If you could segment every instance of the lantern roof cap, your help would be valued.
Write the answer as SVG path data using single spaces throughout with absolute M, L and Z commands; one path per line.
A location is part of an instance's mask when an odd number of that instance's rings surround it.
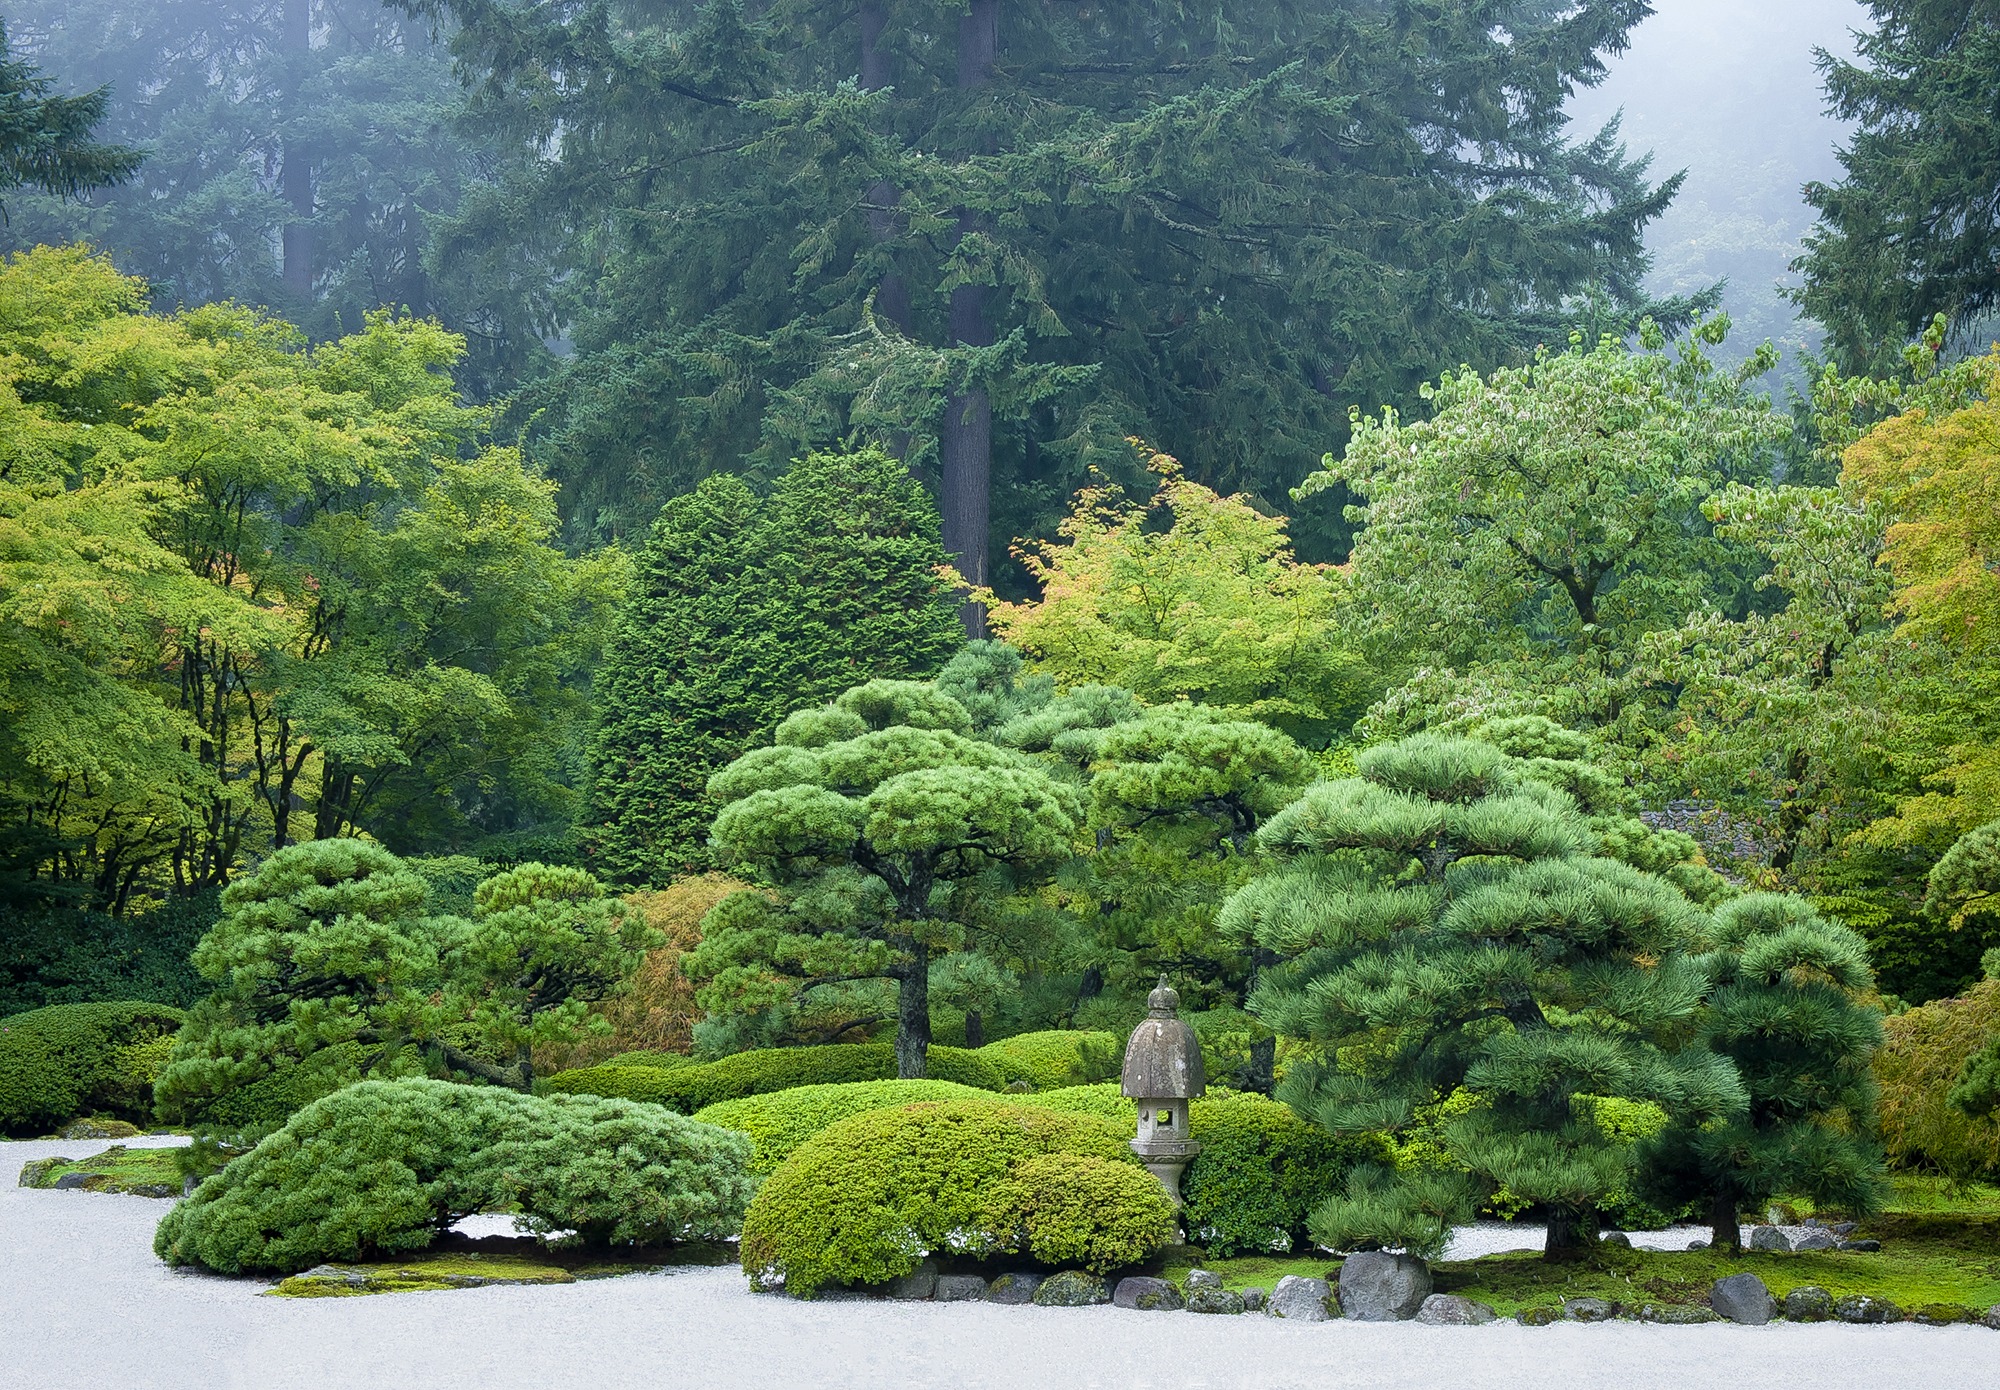
M 1121 1085 L 1123 1095 L 1145 1099 L 1184 1099 L 1205 1095 L 1205 1076 L 1199 1043 L 1191 1026 L 1177 1016 L 1179 997 L 1163 975 L 1148 999 L 1148 1015 L 1132 1032 L 1125 1054 Z

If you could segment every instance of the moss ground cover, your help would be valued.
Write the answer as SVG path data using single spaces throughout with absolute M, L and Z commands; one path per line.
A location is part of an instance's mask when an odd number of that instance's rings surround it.
M 328 1263 L 282 1280 L 267 1291 L 271 1296 L 297 1298 L 347 1297 L 394 1293 L 437 1291 L 498 1285 L 556 1285 L 649 1272 L 672 1266 L 733 1264 L 737 1258 L 733 1246 L 709 1243 L 637 1251 L 615 1258 L 546 1249 L 534 1241 L 516 1237 L 469 1238 L 460 1236 L 434 1249 L 395 1260 Z
M 54 1188 L 60 1179 L 71 1174 L 85 1174 L 81 1187 L 88 1191 L 123 1193 L 154 1197 L 179 1197 L 183 1182 L 176 1148 L 128 1148 L 120 1144 L 82 1161 L 59 1157 L 29 1162 L 21 1171 L 19 1185 L 32 1188 Z

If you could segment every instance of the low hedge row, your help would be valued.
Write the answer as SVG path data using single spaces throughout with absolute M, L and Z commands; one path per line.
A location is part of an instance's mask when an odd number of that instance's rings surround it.
M 1174 1238 L 1174 1211 L 1164 1192 L 1126 1149 L 1127 1132 L 1113 1122 L 989 1097 L 869 1111 L 835 1123 L 793 1152 L 761 1185 L 745 1219 L 741 1245 L 742 1265 L 757 1288 L 782 1287 L 807 1298 L 829 1285 L 876 1284 L 908 1274 L 928 1252 L 976 1258 L 1021 1254 L 1046 1264 L 1079 1264 L 1098 1271 L 1136 1263 Z
M 139 1001 L 55 1005 L 0 1019 L 0 1134 L 29 1135 L 47 1132 L 82 1114 L 104 1114 L 143 1124 L 152 1117 L 152 1084 L 167 1059 L 185 1015 L 176 1007 Z
M 953 1082 L 933 1080 L 885 1080 L 881 1081 L 807 1086 L 722 1102 L 699 1109 L 692 1118 L 749 1135 L 756 1148 L 750 1164 L 754 1172 L 767 1175 L 808 1140 L 838 1122 L 857 1114 L 916 1103 L 991 1098 L 989 1093 Z
M 361 1082 L 314 1102 L 175 1206 L 156 1229 L 155 1251 L 163 1260 L 233 1273 L 248 1270 L 296 1271 L 330 1260 L 351 1260 L 424 1248 L 462 1216 L 489 1210 L 513 1210 L 523 1228 L 542 1235 L 565 1231 L 585 1246 L 653 1245 L 734 1235 L 752 1192 L 747 1138 L 649 1106 L 582 1096 L 535 1097 L 503 1089 L 425 1080 Z
M 754 1050 L 710 1062 L 671 1069 L 608 1064 L 550 1075 L 538 1089 L 544 1093 L 585 1094 L 653 1102 L 689 1114 L 720 1102 L 806 1086 L 893 1079 L 897 1070 L 894 1047 L 886 1042 Z M 934 1046 L 927 1052 L 930 1079 L 954 1082 L 984 1091 L 998 1092 L 1006 1086 L 995 1066 L 971 1050 Z
M 977 1056 L 995 1066 L 1005 1087 L 1024 1082 L 1037 1092 L 1107 1081 L 1120 1075 L 1125 1040 L 1115 1033 L 1065 1030 L 1050 1030 L 1017 1035 L 990 1043 L 976 1050 Z

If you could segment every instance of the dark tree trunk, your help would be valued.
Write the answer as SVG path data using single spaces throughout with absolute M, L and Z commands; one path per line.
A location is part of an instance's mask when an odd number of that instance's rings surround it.
M 968 1010 L 966 1014 L 964 1034 L 966 1047 L 973 1049 L 983 1046 L 984 1041 L 983 1030 L 983 1014 L 977 1010 Z
M 898 998 L 898 1024 L 896 1050 L 899 1079 L 924 1079 L 927 1075 L 927 1052 L 932 1037 L 928 999 L 929 949 L 920 943 L 912 949 L 909 965 L 900 979 Z
M 1733 1196 L 1717 1190 L 1711 1197 L 1709 1215 L 1711 1231 L 1711 1248 L 1719 1252 L 1740 1253 L 1741 1237 L 1737 1204 Z
M 1257 1094 L 1270 1095 L 1275 1087 L 1275 1060 L 1276 1038 L 1272 1036 L 1253 1042 L 1250 1048 L 1248 1072 L 1245 1082 L 1246 1089 Z
M 310 221 L 313 215 L 311 152 L 296 137 L 285 142 L 279 176 L 279 194 L 292 213 L 282 230 L 282 284 L 289 295 L 299 300 L 310 299 L 313 282 L 313 239 Z M 300 60 L 310 51 L 310 0 L 285 0 L 282 12 L 283 42 L 286 53 Z
M 1550 1209 L 1544 1255 L 1546 1259 L 1576 1259 L 1596 1246 L 1598 1218 L 1594 1210 L 1581 1211 L 1557 1207 Z
M 880 0 L 865 0 L 859 12 L 860 40 L 860 87 L 870 92 L 890 86 L 889 62 L 880 42 L 887 23 L 886 5 Z M 875 310 L 878 318 L 895 326 L 904 336 L 914 336 L 914 312 L 910 289 L 901 274 L 892 269 L 881 277 L 876 289 Z M 865 194 L 871 235 L 877 243 L 889 241 L 901 231 L 901 220 L 895 209 L 901 192 L 891 180 L 881 180 L 872 185 Z
M 988 583 L 988 545 L 992 435 L 991 403 L 983 388 L 947 394 L 940 438 L 942 539 L 962 575 L 975 586 Z M 962 90 L 977 89 L 991 80 L 998 50 L 998 0 L 974 0 L 959 24 L 957 86 Z M 965 285 L 951 291 L 948 328 L 954 345 L 991 346 L 994 334 L 987 319 L 985 286 Z M 987 630 L 985 609 L 975 602 L 963 605 L 960 615 L 970 638 L 985 637 Z M 975 227 L 974 218 L 961 214 L 958 225 L 961 238 Z

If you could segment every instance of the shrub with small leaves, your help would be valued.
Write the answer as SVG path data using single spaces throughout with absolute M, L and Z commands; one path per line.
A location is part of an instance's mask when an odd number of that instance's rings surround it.
M 1012 1175 L 1022 1194 L 1023 1226 L 1032 1258 L 1047 1265 L 1077 1265 L 1098 1272 L 1136 1263 L 1176 1237 L 1175 1208 L 1161 1184 L 1147 1170 L 1130 1163 L 1070 1153 L 1053 1153 L 1027 1160 Z
M 990 1043 L 976 1050 L 979 1057 L 995 1067 L 1005 1084 L 1025 1082 L 1039 1092 L 1101 1082 L 1117 1077 L 1122 1061 L 1124 1040 L 1114 1033 L 1062 1030 L 1050 1030 L 1017 1035 Z
M 806 1086 L 891 1079 L 898 1071 L 895 1050 L 890 1044 L 839 1044 L 810 1047 L 761 1049 L 726 1057 L 713 1062 L 667 1069 L 613 1063 L 555 1074 L 542 1083 L 542 1093 L 577 1093 L 650 1101 L 688 1114 L 719 1102 Z M 973 1050 L 934 1046 L 927 1051 L 930 1079 L 955 1082 L 986 1092 L 1005 1088 L 996 1069 Z
M 991 1098 L 986 1092 L 951 1082 L 928 1080 L 886 1080 L 866 1082 L 806 1086 L 708 1105 L 695 1113 L 693 1119 L 748 1134 L 756 1147 L 750 1167 L 760 1175 L 771 1172 L 802 1144 L 832 1125 L 857 1114 L 916 1103 Z
M 1183 1184 L 1189 1235 L 1216 1256 L 1308 1248 L 1307 1217 L 1320 1202 L 1344 1190 L 1348 1174 L 1357 1163 L 1383 1160 L 1388 1150 L 1378 1135 L 1335 1136 L 1299 1118 L 1288 1106 L 1251 1093 L 1222 1093 L 1198 1099 L 1190 1105 L 1190 1129 L 1203 1148 L 1187 1171 Z
M 180 1009 L 132 1000 L 123 1002 L 55 1005 L 0 1020 L 0 1134 L 29 1135 L 48 1131 L 81 1114 L 104 1114 L 144 1123 L 152 1114 L 152 1086 L 184 1017 Z

